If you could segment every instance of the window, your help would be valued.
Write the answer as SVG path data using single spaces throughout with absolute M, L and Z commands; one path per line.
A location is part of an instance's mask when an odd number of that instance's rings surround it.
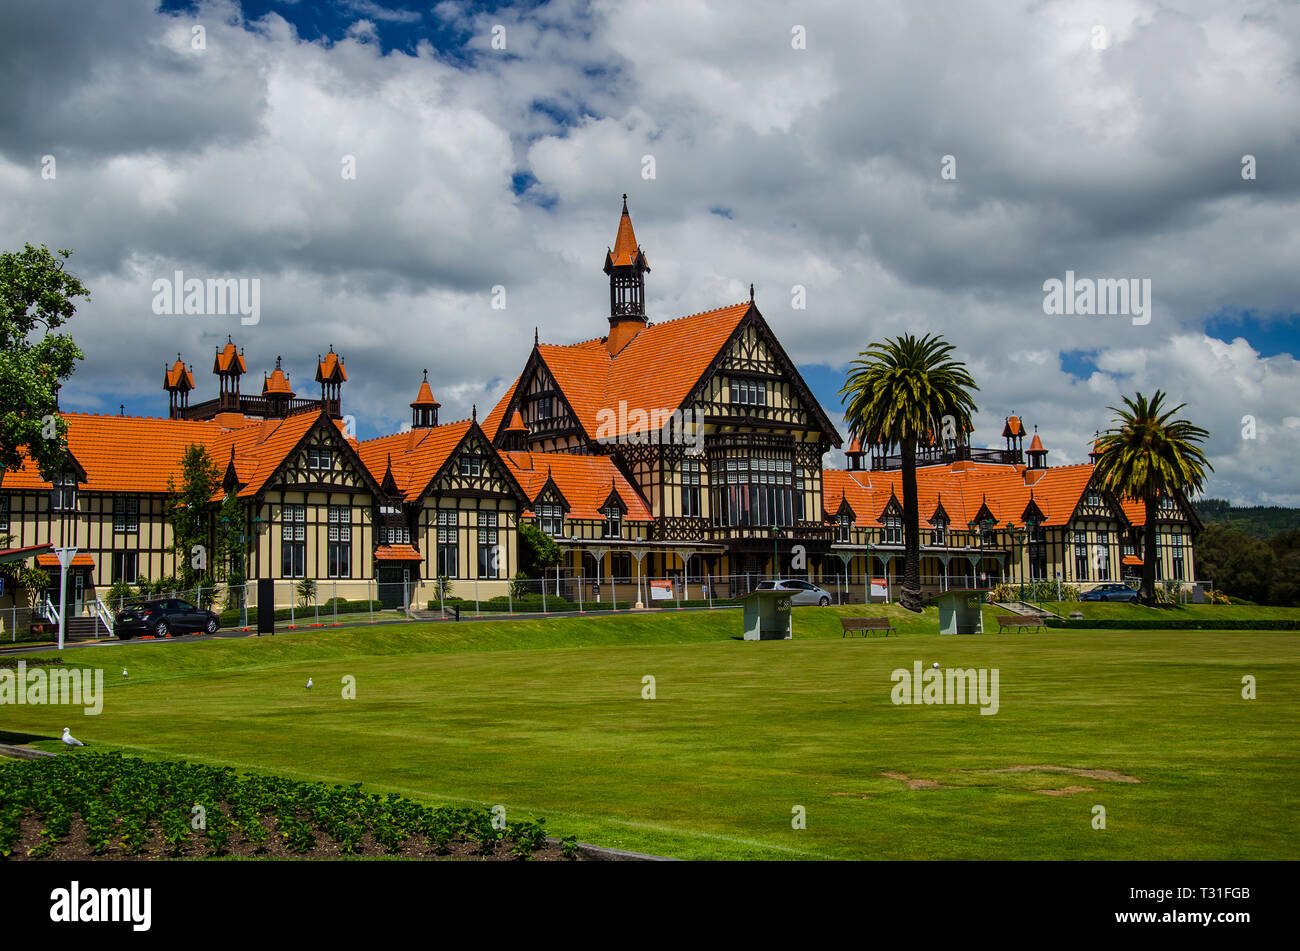
M 536 418 L 539 420 L 550 420 L 553 416 L 553 403 L 551 397 L 543 397 L 536 400 L 535 404 L 536 410 Z
M 892 514 L 884 516 L 882 544 L 902 544 L 904 540 L 902 520 L 901 516 Z
M 351 506 L 330 505 L 328 511 L 327 568 L 327 577 L 332 578 L 351 578 Z
M 564 537 L 564 516 L 562 506 L 555 504 L 543 504 L 538 506 L 537 511 L 539 526 L 543 532 L 554 537 Z
M 633 571 L 631 558 L 630 554 L 624 552 L 611 554 L 611 579 L 628 579 L 633 577 Z
M 602 510 L 605 520 L 603 537 L 610 538 L 617 538 L 621 537 L 621 525 L 622 511 L 617 503 L 611 503 Z
M 498 576 L 497 552 L 498 540 L 498 513 L 494 511 L 479 511 L 478 516 L 478 578 L 494 578 Z
M 756 527 L 791 526 L 794 522 L 793 468 L 791 459 L 776 456 L 749 457 L 729 457 L 714 461 L 711 474 L 712 508 L 713 521 L 715 525 Z
M 1028 546 L 1030 576 L 1032 580 L 1047 580 L 1047 557 L 1046 530 L 1041 524 L 1029 523 Z
M 132 497 L 128 498 L 118 497 L 114 499 L 114 533 L 133 533 L 138 532 L 139 499 Z
M 411 545 L 411 538 L 409 526 L 403 521 L 396 520 L 390 517 L 378 526 L 379 544 L 384 545 Z
M 700 477 L 701 467 L 699 460 L 682 460 L 682 513 L 684 517 L 701 517 L 702 513 L 701 504 L 701 481 Z
M 1136 555 L 1136 547 L 1140 539 L 1141 533 L 1141 529 L 1134 529 L 1133 531 L 1124 535 L 1122 545 L 1122 554 L 1125 556 L 1132 556 Z
M 475 455 L 462 455 L 459 460 L 459 471 L 461 476 L 472 476 L 476 477 L 482 475 L 482 457 Z
M 796 522 L 804 521 L 806 513 L 805 496 L 804 469 L 800 467 L 794 467 L 793 496 L 794 515 Z
M 992 547 L 996 545 L 996 541 L 995 528 L 991 525 L 980 524 L 979 528 L 980 536 L 980 547 Z
M 736 404 L 766 406 L 766 385 L 760 381 L 731 379 L 730 383 L 731 401 Z
M 837 519 L 836 532 L 835 539 L 837 543 L 849 543 L 852 539 L 852 516 L 848 513 L 841 513 Z
M 1099 490 L 1089 488 L 1085 495 L 1085 504 L 1090 507 L 1097 508 L 1102 507 L 1102 499 Z
M 1108 530 L 1098 530 L 1096 534 L 1096 542 L 1094 548 L 1094 564 L 1096 568 L 1098 579 L 1110 577 L 1110 543 Z
M 9 530 L 9 515 L 10 507 L 9 496 L 0 496 L 0 530 Z
M 437 513 L 437 569 L 439 577 L 455 578 L 459 577 L 458 538 L 458 512 L 454 509 L 439 509 Z
M 1174 580 L 1185 580 L 1185 567 L 1183 543 L 1183 537 L 1181 533 L 1171 533 L 1170 542 L 1173 576 Z
M 51 509 L 55 511 L 71 511 L 76 509 L 76 491 L 77 485 L 75 475 L 66 474 L 61 476 L 55 476 L 52 486 L 50 501 Z
M 1089 580 L 1089 551 L 1084 537 L 1081 532 L 1074 546 L 1075 562 L 1075 580 L 1082 581 Z
M 282 577 L 291 578 L 305 577 L 305 568 L 306 504 L 286 504 L 282 506 Z
M 942 517 L 938 517 L 932 522 L 932 526 L 930 534 L 930 545 L 936 547 L 944 547 L 947 543 L 947 537 L 948 521 Z
M 332 468 L 333 460 L 333 455 L 331 448 L 320 446 L 311 446 L 308 450 L 308 468 L 314 470 L 328 470 Z
M 137 581 L 138 575 L 138 552 L 130 551 L 115 551 L 112 555 L 112 583 L 123 582 L 133 583 Z

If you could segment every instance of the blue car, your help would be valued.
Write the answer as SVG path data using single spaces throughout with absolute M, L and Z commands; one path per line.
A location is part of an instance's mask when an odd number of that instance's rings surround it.
M 1137 603 L 1139 596 L 1139 592 L 1127 584 L 1117 583 L 1103 583 L 1080 595 L 1080 601 L 1100 601 Z

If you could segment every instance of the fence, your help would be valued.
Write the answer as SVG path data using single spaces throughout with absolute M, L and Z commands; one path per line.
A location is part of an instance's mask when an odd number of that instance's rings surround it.
M 290 629 L 399 620 L 512 615 L 543 615 L 641 610 L 710 609 L 734 606 L 739 598 L 773 579 L 762 574 L 673 573 L 666 576 L 634 575 L 595 578 L 561 570 L 542 578 L 421 580 L 394 582 L 367 580 L 277 580 L 272 583 L 277 627 Z M 220 585 L 183 589 L 167 589 L 108 600 L 87 599 L 77 611 L 70 604 L 68 638 L 104 636 L 111 632 L 116 618 L 124 609 L 147 600 L 174 599 L 218 614 L 221 629 L 255 629 L 257 624 L 258 582 L 243 585 Z M 821 576 L 782 575 L 782 580 L 808 586 L 792 595 L 795 604 L 853 604 L 890 602 L 897 599 L 899 578 L 840 573 Z M 12 642 L 57 636 L 57 605 L 42 605 L 0 608 L 0 639 Z M 1060 602 L 1105 582 L 1036 581 L 1007 583 L 993 598 L 1041 604 Z M 1159 582 L 1166 599 L 1185 603 L 1206 601 L 1210 585 L 1191 581 Z M 922 576 L 922 595 L 929 597 L 948 589 L 970 586 L 970 576 Z M 977 586 L 994 588 L 998 579 L 981 579 Z

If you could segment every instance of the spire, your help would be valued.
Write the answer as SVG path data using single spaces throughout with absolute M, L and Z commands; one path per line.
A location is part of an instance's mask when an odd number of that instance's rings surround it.
M 428 372 L 426 368 L 423 372 L 423 379 L 418 391 L 416 399 L 409 404 L 412 409 L 412 429 L 432 428 L 438 426 L 437 415 L 440 404 L 434 397 L 428 382 Z
M 1029 460 L 1029 468 L 1034 469 L 1042 469 L 1046 468 L 1046 460 L 1047 452 L 1037 432 L 1037 426 L 1035 426 L 1034 433 L 1027 455 Z
M 754 302 L 754 285 L 751 281 L 749 288 L 749 295 L 750 303 L 753 304 Z
M 636 239 L 624 195 L 623 208 L 613 248 L 607 251 L 604 268 L 610 282 L 610 332 L 607 338 L 607 347 L 611 356 L 621 351 L 646 324 L 644 275 L 651 269 Z

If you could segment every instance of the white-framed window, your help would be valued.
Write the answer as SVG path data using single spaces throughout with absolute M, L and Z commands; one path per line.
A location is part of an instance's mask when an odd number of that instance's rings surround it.
M 327 568 L 327 577 L 332 578 L 351 578 L 351 507 L 346 505 L 330 505 L 328 509 Z
M 333 464 L 333 452 L 331 448 L 322 446 L 312 446 L 308 448 L 308 468 L 314 470 L 328 470 L 332 468 Z
M 537 513 L 539 528 L 545 533 L 554 537 L 564 537 L 564 515 L 562 506 L 558 504 L 540 504 L 537 509 Z
M 931 546 L 938 547 L 942 547 L 947 546 L 948 521 L 942 517 L 938 517 L 931 523 L 930 540 Z
M 282 506 L 281 518 L 282 526 L 282 576 L 288 578 L 298 578 L 305 577 L 305 569 L 306 507 L 305 503 L 287 503 Z
M 701 504 L 701 465 L 698 459 L 694 460 L 684 459 L 681 464 L 682 480 L 682 513 L 684 517 L 700 517 L 702 513 Z
M 475 455 L 462 455 L 459 460 L 459 471 L 461 476 L 480 476 L 482 473 L 483 462 L 482 457 Z
M 604 538 L 620 538 L 622 513 L 617 503 L 611 503 L 601 510 L 604 517 Z
M 438 509 L 436 518 L 437 530 L 437 569 L 439 577 L 457 578 L 459 569 L 458 550 L 459 535 L 458 530 L 458 511 L 454 509 Z
M 478 514 L 478 528 L 477 532 L 478 550 L 478 578 L 493 578 L 498 576 L 498 566 L 493 564 L 493 556 L 498 546 L 498 512 L 490 510 L 480 510 Z
M 113 501 L 114 511 L 114 533 L 138 533 L 139 500 L 135 497 L 115 497 Z
M 138 563 L 139 553 L 134 551 L 113 551 L 112 556 L 111 579 L 113 583 L 121 582 L 134 583 L 138 577 Z
M 902 516 L 890 514 L 883 518 L 882 544 L 901 544 L 904 542 Z
M 761 406 L 766 405 L 766 385 L 761 381 L 737 379 L 732 379 L 730 383 L 731 401 L 736 404 Z
M 837 543 L 847 543 L 851 542 L 852 524 L 852 516 L 846 512 L 837 516 L 836 531 L 836 535 L 835 539 Z
M 71 474 L 55 476 L 52 486 L 50 501 L 51 509 L 55 511 L 72 511 L 76 509 L 76 500 L 77 484 L 75 475 Z
M 0 530 L 9 530 L 10 503 L 8 495 L 0 495 Z

